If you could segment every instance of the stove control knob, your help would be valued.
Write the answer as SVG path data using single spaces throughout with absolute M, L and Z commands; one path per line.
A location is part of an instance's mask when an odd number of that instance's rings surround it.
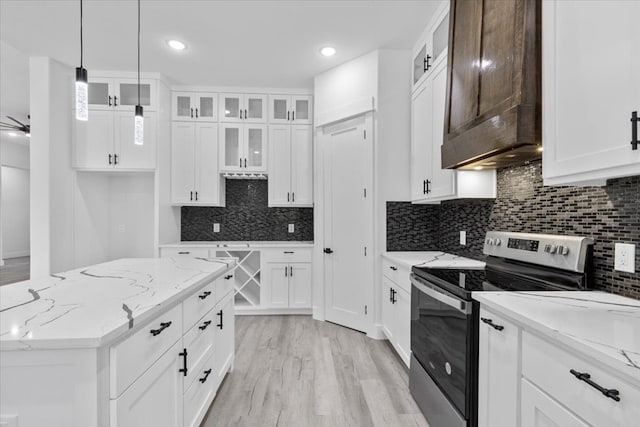
M 492 246 L 494 245 L 494 241 L 493 238 L 488 238 L 486 243 L 488 244 L 486 245 Z
M 501 239 L 497 238 L 495 240 L 495 244 L 496 246 L 500 246 L 502 242 L 501 243 Z
M 558 253 L 559 253 L 564 256 L 568 255 L 569 251 L 569 248 L 565 246 L 560 246 L 558 249 Z
M 550 245 L 550 250 L 548 251 L 552 254 L 555 254 L 557 252 L 558 248 L 556 245 Z
M 544 248 L 544 252 L 549 253 L 550 253 L 551 247 L 551 245 L 550 244 L 546 244 Z

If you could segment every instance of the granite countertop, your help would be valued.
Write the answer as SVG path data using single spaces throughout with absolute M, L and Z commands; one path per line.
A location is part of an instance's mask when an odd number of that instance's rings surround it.
M 472 259 L 439 251 L 407 252 L 391 251 L 393 252 L 383 252 L 382 256 L 406 268 L 410 268 L 413 266 L 427 266 L 437 268 L 456 268 L 483 269 L 485 266 L 485 262 Z
M 219 248 L 223 247 L 236 248 L 247 248 L 252 247 L 259 248 L 282 247 L 314 247 L 314 241 L 179 241 L 181 242 L 176 242 L 158 245 L 161 248 L 171 248 L 194 247 L 210 248 L 213 247 Z
M 96 348 L 110 343 L 139 323 L 152 318 L 158 313 L 236 266 L 235 258 L 177 258 L 123 259 L 71 271 L 44 278 L 25 281 L 0 287 L 0 350 L 58 349 L 65 348 Z
M 556 291 L 552 292 L 473 292 L 473 298 L 485 306 L 542 335 L 557 341 L 599 362 L 611 367 L 640 385 L 640 301 L 608 293 L 583 291 Z

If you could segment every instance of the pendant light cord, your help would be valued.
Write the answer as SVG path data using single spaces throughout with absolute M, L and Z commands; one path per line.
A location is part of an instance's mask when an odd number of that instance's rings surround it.
M 138 105 L 140 105 L 140 0 L 138 0 Z
M 83 0 L 80 0 L 80 37 L 81 53 L 81 57 L 80 66 L 82 69 L 83 65 Z

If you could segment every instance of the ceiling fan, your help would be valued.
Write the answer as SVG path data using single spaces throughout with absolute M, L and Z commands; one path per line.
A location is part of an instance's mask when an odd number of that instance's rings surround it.
M 9 119 L 16 123 L 10 123 L 0 122 L 0 131 L 19 132 L 23 132 L 25 136 L 30 137 L 30 124 L 26 124 L 21 122 L 10 116 L 5 116 Z M 28 115 L 27 118 L 30 119 L 30 115 Z

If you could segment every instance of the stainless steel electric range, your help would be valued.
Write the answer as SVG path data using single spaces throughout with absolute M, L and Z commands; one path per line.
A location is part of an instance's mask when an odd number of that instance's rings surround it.
M 411 328 L 410 390 L 431 427 L 477 426 L 477 375 L 479 306 L 471 297 L 473 291 L 524 291 L 585 290 L 591 288 L 593 240 L 583 237 L 489 231 L 486 236 L 483 253 L 487 256 L 486 267 L 480 270 L 431 268 L 427 264 L 412 267 Z

